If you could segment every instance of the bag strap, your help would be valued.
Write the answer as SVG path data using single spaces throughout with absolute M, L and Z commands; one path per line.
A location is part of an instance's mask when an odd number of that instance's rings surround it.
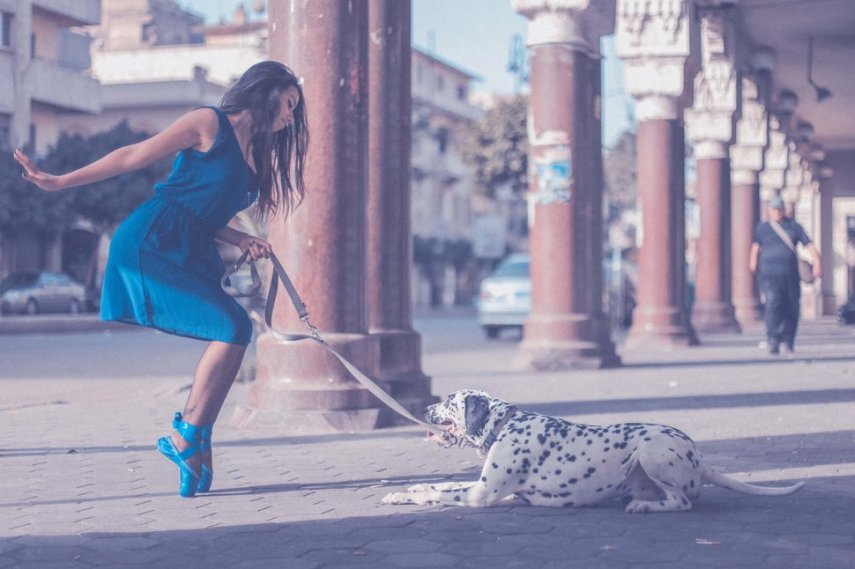
M 308 340 L 316 342 L 338 359 L 348 372 L 382 402 L 398 414 L 413 422 L 418 424 L 444 438 L 449 439 L 449 433 L 442 428 L 419 419 L 414 416 L 402 405 L 333 348 L 322 338 L 317 328 L 310 323 L 307 309 L 281 263 L 275 255 L 271 253 L 270 258 L 274 268 L 266 303 L 264 322 L 269 332 L 279 341 L 283 343 L 291 343 Z M 300 319 L 309 330 L 310 334 L 293 334 L 283 333 L 273 328 L 272 317 L 280 279 Z M 248 253 L 244 253 L 238 261 L 228 269 L 222 280 L 226 282 L 229 276 L 238 270 L 243 263 L 248 260 Z M 257 275 L 253 262 L 249 261 L 253 271 Z
M 778 222 L 773 220 L 769 220 L 769 224 L 770 226 L 782 240 L 785 244 L 792 252 L 796 253 L 796 248 L 794 243 L 791 237 L 783 228 Z

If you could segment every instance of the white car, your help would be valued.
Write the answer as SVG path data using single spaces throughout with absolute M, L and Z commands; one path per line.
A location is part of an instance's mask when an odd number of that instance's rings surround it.
M 515 328 L 521 330 L 531 308 L 530 254 L 525 253 L 517 253 L 507 256 L 491 275 L 483 280 L 480 288 L 479 311 L 479 321 L 488 339 L 497 338 L 503 328 Z
M 86 309 L 86 291 L 84 286 L 63 273 L 43 272 L 39 273 L 14 273 L 0 283 L 0 313 L 13 313 L 36 314 L 46 312 L 65 312 L 73 314 L 77 314 Z

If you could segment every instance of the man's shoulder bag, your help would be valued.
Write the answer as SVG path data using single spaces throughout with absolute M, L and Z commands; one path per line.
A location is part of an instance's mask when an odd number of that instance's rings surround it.
M 799 257 L 794 243 L 791 237 L 778 222 L 769 219 L 769 225 L 776 233 L 790 250 L 795 254 L 798 264 L 798 269 L 800 280 L 806 284 L 810 284 L 814 282 L 813 268 L 811 263 Z

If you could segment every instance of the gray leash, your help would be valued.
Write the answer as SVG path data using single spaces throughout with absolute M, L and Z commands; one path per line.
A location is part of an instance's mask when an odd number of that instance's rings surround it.
M 307 340 L 316 342 L 338 359 L 349 373 L 387 406 L 400 415 L 411 421 L 420 425 L 447 440 L 451 434 L 440 427 L 423 421 L 415 417 L 404 407 L 345 358 L 324 341 L 318 330 L 309 320 L 309 314 L 287 273 L 276 256 L 272 253 L 269 258 L 274 268 L 266 303 L 264 321 L 270 333 L 280 342 L 291 343 Z M 309 330 L 309 334 L 286 334 L 275 329 L 272 324 L 272 316 L 280 280 L 285 288 L 300 319 Z M 233 296 L 240 297 L 254 296 L 260 289 L 262 283 L 254 263 L 249 261 L 252 282 L 252 286 L 244 291 L 239 290 L 231 285 L 230 278 L 248 260 L 248 253 L 244 253 L 225 273 L 221 280 L 222 287 Z

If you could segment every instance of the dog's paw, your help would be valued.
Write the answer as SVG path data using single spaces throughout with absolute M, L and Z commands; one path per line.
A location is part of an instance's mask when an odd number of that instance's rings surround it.
M 387 494 L 382 498 L 381 503 L 386 505 L 405 504 L 413 503 L 409 498 L 407 493 L 396 492 L 392 492 Z
M 626 506 L 625 511 L 632 514 L 647 513 L 651 512 L 649 502 L 638 500 L 633 500 Z

